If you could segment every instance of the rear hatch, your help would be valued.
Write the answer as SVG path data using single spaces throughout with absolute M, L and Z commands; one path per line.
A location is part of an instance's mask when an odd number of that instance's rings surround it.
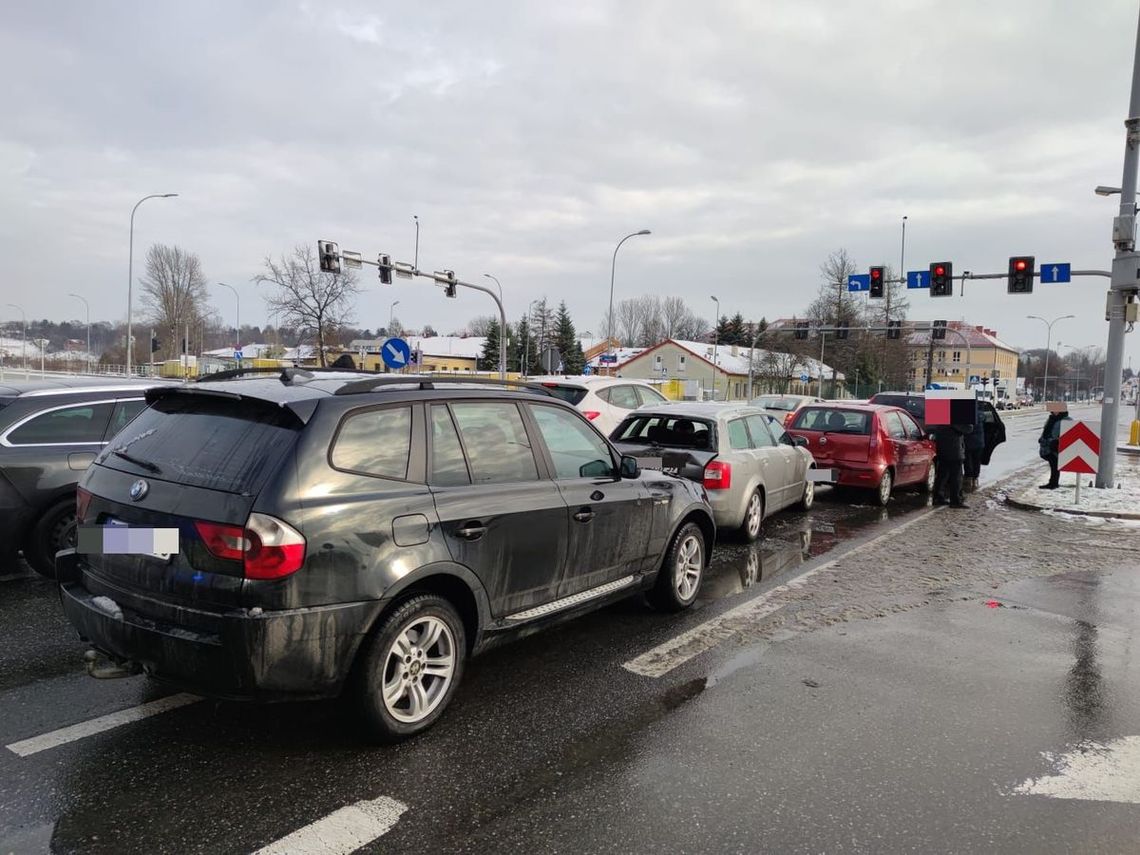
M 788 430 L 807 439 L 809 448 L 818 465 L 843 462 L 864 463 L 868 461 L 873 413 L 846 408 L 817 405 L 809 405 L 799 409 Z
M 178 529 L 179 552 L 171 554 L 98 554 L 84 551 L 88 588 L 116 599 L 125 593 L 135 593 L 149 600 L 219 607 L 240 606 L 247 572 L 242 555 L 243 534 L 259 492 L 272 480 L 293 447 L 303 425 L 295 413 L 270 402 L 239 396 L 165 391 L 152 397 L 152 403 L 103 451 L 80 483 L 78 501 L 82 526 Z M 130 603 L 135 610 L 147 611 L 137 603 Z M 109 533 L 100 532 L 105 543 Z
M 717 457 L 717 442 L 716 423 L 711 420 L 666 413 L 637 413 L 626 418 L 611 435 L 611 440 L 622 454 L 636 457 L 644 468 L 660 468 L 664 473 L 677 475 L 701 483 L 708 463 Z

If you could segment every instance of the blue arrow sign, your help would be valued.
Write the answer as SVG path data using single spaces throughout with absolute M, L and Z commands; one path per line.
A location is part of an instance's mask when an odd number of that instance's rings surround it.
M 929 289 L 930 285 L 930 270 L 920 270 L 918 271 L 911 271 L 907 272 L 907 289 Z
M 810 378 L 808 374 L 805 373 L 800 375 L 800 379 L 801 383 L 808 383 Z M 869 279 L 869 275 L 867 278 Z
M 1040 278 L 1042 283 L 1067 283 L 1071 282 L 1071 263 L 1053 263 L 1040 265 Z
M 870 291 L 870 274 L 853 274 L 848 277 L 847 287 L 849 292 Z
M 243 358 L 243 354 L 241 350 L 234 350 L 234 359 L 240 362 Z
M 386 366 L 395 369 L 400 369 L 406 367 L 410 361 L 411 350 L 407 342 L 399 338 L 390 338 L 384 342 L 381 351 L 381 356 Z

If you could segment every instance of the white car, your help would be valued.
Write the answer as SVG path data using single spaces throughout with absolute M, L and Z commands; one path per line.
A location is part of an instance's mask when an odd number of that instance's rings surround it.
M 532 382 L 539 383 L 548 389 L 557 397 L 570 403 L 592 422 L 603 435 L 608 436 L 630 412 L 644 405 L 658 405 L 668 400 L 646 381 L 617 377 L 585 376 L 549 376 L 527 378 Z

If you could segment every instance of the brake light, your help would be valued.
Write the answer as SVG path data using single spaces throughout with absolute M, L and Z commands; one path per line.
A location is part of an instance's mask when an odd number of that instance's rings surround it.
M 795 415 L 795 411 L 790 411 L 785 415 L 783 423 L 786 430 L 789 426 L 790 427 Z
M 298 531 L 280 520 L 264 514 L 255 513 L 250 515 L 245 527 L 196 520 L 194 525 L 208 551 L 217 558 L 243 562 L 244 577 L 252 579 L 276 579 L 289 575 L 300 569 L 304 562 L 307 541 Z
M 77 523 L 82 524 L 85 522 L 88 509 L 93 495 L 88 491 L 82 488 L 77 488 L 76 499 L 76 509 Z
M 731 475 L 732 471 L 730 463 L 715 460 L 708 463 L 705 468 L 703 478 L 703 484 L 706 490 L 714 490 L 729 489 L 731 485 Z
M 881 429 L 881 426 L 876 424 L 871 428 L 868 449 L 869 454 L 873 454 L 878 450 L 879 442 L 879 433 Z
M 584 411 L 583 414 L 588 420 L 593 420 L 600 416 L 600 411 Z

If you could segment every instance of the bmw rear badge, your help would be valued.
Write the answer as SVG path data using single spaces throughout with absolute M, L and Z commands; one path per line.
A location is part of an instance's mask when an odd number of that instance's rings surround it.
M 149 490 L 149 485 L 144 479 L 139 479 L 132 484 L 129 489 L 129 495 L 132 501 L 139 501 L 145 497 Z

